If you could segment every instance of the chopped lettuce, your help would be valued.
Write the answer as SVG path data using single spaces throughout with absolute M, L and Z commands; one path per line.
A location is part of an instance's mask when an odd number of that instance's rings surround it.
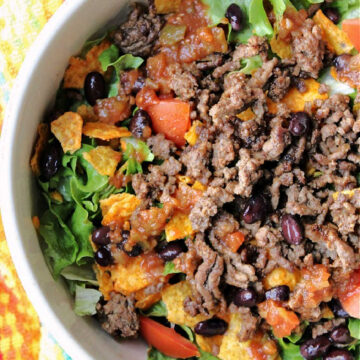
M 158 350 L 154 348 L 152 348 L 148 351 L 148 355 L 147 360 L 177 360 L 177 359 L 167 356 L 163 354 Z
M 357 0 L 336 0 L 329 4 L 330 7 L 334 7 L 335 8 L 339 11 L 340 15 L 340 24 L 343 20 L 348 19 L 356 18 L 360 17 L 360 10 L 359 1 Z
M 81 282 L 87 284 L 95 286 L 98 286 L 98 282 L 95 276 L 95 274 L 91 266 L 90 265 L 82 266 L 80 266 L 72 265 L 65 268 L 61 271 L 61 274 L 66 280 L 73 281 Z
M 249 13 L 249 22 L 253 27 L 256 35 L 263 36 L 273 36 L 273 29 L 268 18 L 264 8 L 262 0 L 253 0 L 250 2 Z
M 290 0 L 270 0 L 270 2 L 273 8 L 275 14 L 277 18 L 281 18 L 288 7 L 293 7 L 292 2 L 291 4 Z
M 120 53 L 118 47 L 112 44 L 108 49 L 104 50 L 99 56 L 99 60 L 101 64 L 103 71 L 107 71 L 108 67 L 113 67 L 115 70 L 112 78 L 110 82 L 109 91 L 108 97 L 116 96 L 118 93 L 118 86 L 120 79 L 120 73 L 127 69 L 136 69 L 141 66 L 144 61 L 141 57 L 135 57 L 131 54 L 127 54 L 120 56 Z
M 146 316 L 151 317 L 166 317 L 167 315 L 167 311 L 166 304 L 162 301 L 160 301 L 155 304 L 149 309 L 143 313 Z
M 241 60 L 242 69 L 239 71 L 247 75 L 251 75 L 252 74 L 254 70 L 256 70 L 262 66 L 263 62 L 260 56 L 258 55 L 248 58 L 242 59 Z
M 350 332 L 350 335 L 356 339 L 360 340 L 360 319 L 350 318 L 348 323 L 348 327 Z
M 163 275 L 175 274 L 176 273 L 181 273 L 181 271 L 180 271 L 175 268 L 175 264 L 171 261 L 167 261 L 169 262 L 166 262 L 163 273 Z
M 281 358 L 283 360 L 303 360 L 303 358 L 300 352 L 300 346 L 292 343 L 287 343 L 282 339 L 278 339 L 278 341 L 281 351 L 280 350 Z
M 310 7 L 310 6 L 314 4 L 322 3 L 325 1 L 323 0 L 291 0 L 292 4 L 299 10 L 302 9 L 306 9 Z
M 78 316 L 95 315 L 96 313 L 96 305 L 102 295 L 100 291 L 91 288 L 87 288 L 77 285 L 76 284 L 75 291 L 75 298 L 74 311 Z

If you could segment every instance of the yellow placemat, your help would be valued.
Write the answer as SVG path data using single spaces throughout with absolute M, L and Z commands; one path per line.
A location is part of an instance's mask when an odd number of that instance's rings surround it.
M 11 260 L 4 233 L 0 214 L 0 355 L 0 360 L 57 360 L 70 359 L 61 349 L 49 333 L 50 329 L 44 329 L 39 322 L 37 315 L 26 296 Z M 64 0 L 0 0 L 0 135 L 4 115 L 4 111 L 9 100 L 11 88 L 28 49 L 44 25 L 59 7 Z

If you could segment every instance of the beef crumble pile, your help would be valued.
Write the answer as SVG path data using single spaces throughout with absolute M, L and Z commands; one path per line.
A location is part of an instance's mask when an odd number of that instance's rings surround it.
M 199 52 L 193 60 L 186 49 L 198 41 L 190 37 L 181 41 L 181 45 L 165 46 L 161 36 L 165 24 L 178 21 L 175 15 L 158 15 L 153 3 L 148 9 L 136 3 L 127 21 L 111 34 L 111 39 L 122 53 L 145 57 L 146 61 L 139 69 L 121 73 L 119 97 L 138 107 L 131 119 L 129 129 L 134 137 L 145 142 L 158 161 L 146 164 L 142 172 L 112 176 L 109 182 L 119 188 L 131 185 L 138 201 L 128 221 L 103 224 L 92 237 L 100 276 L 111 276 L 111 265 L 149 255 L 152 260 L 146 266 L 153 279 L 141 289 L 146 297 L 158 301 L 169 285 L 188 286 L 186 294 L 180 305 L 185 316 L 201 319 L 194 328 L 196 334 L 210 337 L 204 323 L 210 319 L 215 325 L 212 335 L 222 335 L 227 330 L 229 319 L 237 313 L 242 319 L 240 328 L 236 332 L 236 339 L 241 342 L 254 339 L 260 333 L 273 333 L 280 338 L 294 333 L 301 334 L 303 323 L 308 323 L 309 341 L 317 341 L 328 350 L 330 345 L 324 335 L 344 328 L 348 315 L 338 300 L 339 293 L 344 292 L 352 273 L 360 268 L 360 194 L 357 177 L 360 171 L 360 112 L 354 111 L 349 97 L 341 94 L 329 95 L 327 86 L 316 83 L 322 70 L 334 63 L 339 71 L 352 61 L 350 55 L 336 56 L 325 43 L 321 29 L 311 17 L 318 7 L 300 11 L 294 26 L 284 37 L 292 55 L 282 59 L 272 54 L 269 42 L 265 37 L 252 36 L 246 44 L 222 44 L 220 39 L 226 39 L 223 27 L 211 27 L 214 44 L 205 54 Z M 138 336 L 140 319 L 137 308 L 145 309 L 149 306 L 140 307 L 137 294 L 112 289 L 96 306 L 99 319 L 104 329 L 112 335 L 126 338 Z M 184 140 L 170 137 L 155 130 L 149 105 L 159 100 L 175 98 L 187 104 L 192 125 Z M 167 226 L 178 213 L 187 219 L 180 227 L 191 229 L 186 237 L 164 241 Z M 156 274 L 158 262 L 172 262 L 177 274 L 163 276 Z M 262 65 L 248 73 L 243 72 L 243 59 L 256 57 Z M 302 95 L 313 91 L 315 83 L 317 96 L 304 100 L 304 105 L 300 111 L 296 103 Z M 284 323 L 293 321 L 286 330 L 271 317 L 271 313 L 282 313 Z M 209 346 L 212 352 L 222 358 L 221 348 L 214 342 Z M 311 358 L 306 347 L 300 351 L 305 358 Z M 101 292 L 107 286 L 102 279 Z M 109 245 L 105 254 L 103 244 Z M 195 9 L 200 3 L 193 1 Z

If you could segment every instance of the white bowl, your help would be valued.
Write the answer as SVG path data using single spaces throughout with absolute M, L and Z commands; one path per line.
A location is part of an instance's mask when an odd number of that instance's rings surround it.
M 94 319 L 77 317 L 72 310 L 73 302 L 63 283 L 54 281 L 45 263 L 31 219 L 36 213 L 36 205 L 39 192 L 35 184 L 29 165 L 29 159 L 35 139 L 37 126 L 55 95 L 70 56 L 78 51 L 89 36 L 103 27 L 119 12 L 123 19 L 127 12 L 128 0 L 69 0 L 64 3 L 45 27 L 31 49 L 24 63 L 12 92 L 10 104 L 7 109 L 7 113 L 2 134 L 2 167 L 1 174 L 2 184 L 1 209 L 6 236 L 13 260 L 24 287 L 42 322 L 68 354 L 75 360 L 101 359 L 134 360 L 146 359 L 145 344 L 140 341 L 117 342 L 100 329 L 99 325 Z

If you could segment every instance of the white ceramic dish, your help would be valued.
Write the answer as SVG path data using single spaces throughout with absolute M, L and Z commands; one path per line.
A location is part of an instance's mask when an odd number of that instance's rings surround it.
M 78 51 L 89 36 L 103 27 L 117 14 L 125 16 L 128 6 L 128 0 L 68 0 L 60 8 L 43 30 L 26 58 L 13 90 L 10 104 L 7 109 L 5 122 L 2 134 L 1 155 L 2 159 L 1 180 L 1 209 L 6 236 L 15 265 L 23 285 L 41 320 L 68 354 L 75 360 L 88 360 L 92 359 L 105 360 L 142 360 L 146 358 L 144 342 L 117 342 L 101 330 L 96 320 L 77 317 L 72 310 L 72 300 L 64 285 L 54 281 L 44 261 L 31 220 L 32 215 L 36 214 L 37 197 L 38 191 L 35 187 L 34 180 L 29 167 L 29 159 L 36 134 L 36 128 L 49 104 L 54 97 L 70 56 Z

